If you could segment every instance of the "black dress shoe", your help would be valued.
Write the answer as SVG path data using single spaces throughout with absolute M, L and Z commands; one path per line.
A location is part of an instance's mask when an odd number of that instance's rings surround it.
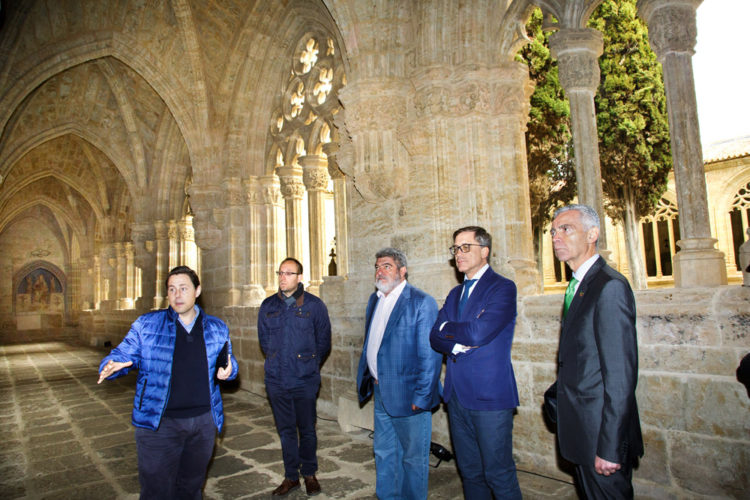
M 296 489 L 300 487 L 300 483 L 299 479 L 293 481 L 287 478 L 285 478 L 279 487 L 278 487 L 272 492 L 272 496 L 284 496 Z
M 322 491 L 319 483 L 314 474 L 311 476 L 304 476 L 304 480 L 307 494 L 309 496 L 313 496 L 318 494 Z

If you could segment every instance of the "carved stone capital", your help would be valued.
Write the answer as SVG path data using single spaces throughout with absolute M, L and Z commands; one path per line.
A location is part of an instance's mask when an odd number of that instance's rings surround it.
M 648 24 L 650 45 L 661 62 L 668 53 L 688 53 L 693 56 L 697 37 L 696 18 L 696 9 L 703 0 L 639 0 L 638 5 L 638 13 Z
M 150 223 L 141 223 L 135 222 L 130 225 L 131 240 L 137 244 L 142 244 L 149 240 L 153 240 L 155 236 L 155 232 L 154 225 Z
M 193 224 L 195 231 L 195 243 L 202 249 L 211 250 L 217 248 L 221 241 L 222 231 L 209 221 L 203 220 L 194 220 Z
M 277 176 L 274 175 L 270 176 L 264 176 L 259 179 L 260 186 L 263 203 L 269 205 L 281 205 L 283 202 L 283 198 L 280 189 L 280 182 Z
M 304 195 L 305 189 L 303 181 L 303 172 L 301 168 L 292 166 L 277 167 L 277 172 L 280 182 L 281 193 L 285 199 L 302 199 Z
M 577 91 L 587 91 L 594 92 L 600 83 L 600 72 L 598 60 L 603 51 L 603 40 L 601 32 L 590 28 L 568 29 L 561 30 L 550 37 L 550 48 L 552 53 L 558 60 L 559 76 L 560 82 L 566 92 Z
M 372 81 L 361 83 L 349 84 L 339 91 L 339 98 L 346 109 L 345 121 L 347 130 L 353 135 L 372 129 L 379 130 L 393 128 L 395 123 L 399 123 L 405 121 L 407 117 L 407 111 L 408 91 L 398 84 L 385 80 L 383 81 Z
M 242 186 L 241 179 L 233 177 L 225 180 L 223 183 L 223 187 L 225 191 L 225 205 L 231 207 L 242 206 L 245 204 L 246 196 Z
M 303 171 L 303 181 L 305 186 L 308 191 L 327 191 L 329 180 L 327 165 L 327 158 L 317 155 L 308 155 L 298 159 Z
M 157 240 L 164 240 L 169 237 L 167 224 L 164 221 L 158 220 L 154 222 L 154 226 L 155 236 Z
M 528 116 L 528 102 L 533 89 L 529 82 L 528 71 L 520 64 L 514 62 L 497 67 L 487 68 L 461 68 L 457 70 L 450 70 L 446 68 L 428 68 L 414 77 L 417 82 L 414 104 L 417 118 L 453 118 L 476 114 L 492 116 L 509 115 Z
M 220 227 L 223 221 L 219 221 L 222 210 L 224 206 L 224 189 L 217 185 L 201 184 L 194 183 L 188 189 L 190 197 L 191 205 L 195 214 L 193 224 L 195 231 L 195 241 L 202 249 L 211 250 L 215 248 L 221 242 L 221 231 Z
M 260 200 L 260 184 L 257 176 L 251 176 L 243 181 L 244 190 L 245 196 L 245 201 L 247 205 L 252 205 L 259 204 Z

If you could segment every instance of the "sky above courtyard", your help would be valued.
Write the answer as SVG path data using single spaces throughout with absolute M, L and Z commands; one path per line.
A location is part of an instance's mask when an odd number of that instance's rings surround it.
M 747 62 L 750 45 L 748 41 L 748 19 L 750 19 L 750 0 L 704 0 L 697 10 L 697 40 L 693 64 L 702 145 L 704 150 L 712 143 L 744 136 L 750 136 L 750 66 Z

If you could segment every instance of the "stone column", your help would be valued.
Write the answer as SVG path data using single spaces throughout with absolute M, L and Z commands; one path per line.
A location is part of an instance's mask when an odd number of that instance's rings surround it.
M 168 241 L 168 267 L 167 272 L 181 263 L 181 256 L 179 252 L 180 249 L 179 244 L 177 223 L 175 220 L 171 220 L 167 223 Z
M 111 244 L 102 245 L 100 253 L 101 257 L 101 292 L 100 309 L 108 311 L 116 309 L 116 286 L 117 282 L 116 278 L 117 260 L 116 256 L 115 245 Z
M 550 48 L 552 53 L 558 60 L 560 82 L 570 103 L 571 125 L 574 143 L 576 176 L 579 202 L 594 207 L 598 213 L 601 221 L 599 244 L 600 253 L 608 257 L 605 218 L 603 207 L 603 194 L 594 101 L 594 97 L 600 81 L 600 71 L 597 58 L 603 53 L 603 42 L 602 35 L 599 31 L 589 28 L 575 29 L 562 29 L 550 37 Z
M 98 254 L 93 257 L 92 276 L 93 288 L 93 300 L 92 309 L 99 309 L 101 301 L 103 300 L 102 294 L 103 286 L 102 288 L 101 258 Z
M 165 283 L 166 277 L 169 271 L 170 257 L 170 251 L 169 228 L 168 224 L 160 220 L 154 221 L 155 239 L 155 269 L 153 305 L 153 309 L 160 309 L 166 306 L 166 295 Z
M 124 242 L 125 268 L 125 294 L 122 299 L 122 309 L 133 309 L 135 304 L 136 294 L 135 286 L 136 280 L 136 271 L 134 263 L 134 245 L 130 242 Z
M 246 261 L 246 282 L 242 287 L 242 305 L 258 307 L 266 295 L 262 284 L 262 275 L 263 268 L 260 243 L 262 230 L 261 220 L 264 209 L 261 201 L 259 177 L 251 176 L 243 182 L 247 214 L 245 243 Z
M 286 244 L 288 256 L 302 261 L 304 254 L 302 234 L 303 227 L 302 216 L 302 202 L 305 190 L 303 182 L 303 171 L 300 167 L 292 166 L 277 167 L 277 173 L 281 183 L 281 192 L 285 200 L 286 216 Z
M 275 272 L 281 261 L 287 255 L 284 231 L 284 200 L 282 196 L 278 177 L 274 175 L 260 177 L 260 182 L 264 207 L 264 250 L 261 254 L 265 257 L 263 261 L 265 264 L 261 271 L 263 284 L 266 295 L 273 293 L 278 289 L 278 282 Z
M 244 218 L 246 207 L 246 196 L 239 178 L 234 177 L 224 180 L 223 187 L 225 194 L 225 222 L 223 228 L 228 239 L 227 244 L 227 254 L 226 265 L 228 282 L 224 284 L 228 287 L 228 305 L 235 306 L 240 305 L 242 300 L 242 287 L 247 281 L 245 277 L 246 264 L 242 250 L 246 247 Z
M 116 300 L 117 309 L 127 309 L 129 304 L 128 302 L 127 289 L 127 260 L 125 244 L 122 242 L 116 242 L 114 245 L 116 262 L 114 266 L 115 268 L 115 282 L 114 295 L 113 299 Z
M 154 225 L 147 223 L 133 223 L 131 226 L 131 238 L 133 242 L 134 256 L 134 263 L 140 270 L 141 275 L 140 282 L 140 286 L 136 289 L 134 294 L 135 300 L 135 307 L 140 311 L 150 310 L 154 303 L 154 298 L 157 262 L 155 258 L 155 234 Z
M 349 255 L 348 246 L 347 211 L 346 178 L 337 163 L 336 150 L 338 145 L 332 142 L 324 145 L 323 150 L 328 156 L 328 172 L 333 182 L 335 233 L 336 242 L 335 245 L 337 269 L 337 276 L 347 276 Z
M 705 176 L 699 130 L 692 64 L 692 57 L 696 40 L 696 9 L 703 0 L 638 0 L 639 15 L 648 23 L 650 44 L 662 64 L 667 102 L 672 154 L 679 213 L 680 234 L 681 238 L 676 244 L 681 248 L 674 256 L 673 272 L 676 287 L 715 286 L 727 283 L 726 267 L 723 253 L 713 247 L 718 241 L 711 235 Z
M 326 273 L 327 265 L 326 261 L 327 253 L 325 219 L 325 196 L 328 190 L 329 178 L 326 157 L 318 155 L 308 155 L 300 158 L 299 162 L 303 170 L 303 181 L 308 193 L 308 208 L 310 251 L 310 279 L 309 286 L 311 293 L 318 295 L 318 290 L 322 282 L 322 278 Z

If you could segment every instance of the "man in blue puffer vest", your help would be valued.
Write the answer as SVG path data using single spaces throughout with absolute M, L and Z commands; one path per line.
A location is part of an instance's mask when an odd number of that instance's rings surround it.
M 311 496 L 320 493 L 321 488 L 315 476 L 317 469 L 317 440 L 315 428 L 316 414 L 316 400 L 321 381 L 320 364 L 331 347 L 331 327 L 326 305 L 317 297 L 303 290 L 302 264 L 294 258 L 287 258 L 281 264 L 277 273 L 279 277 L 279 292 L 265 299 L 261 305 L 258 315 L 258 333 L 260 346 L 265 355 L 265 382 L 281 443 L 285 472 L 285 477 L 281 485 L 272 492 L 272 496 L 283 496 L 300 487 L 299 473 L 303 476 L 307 494 Z
M 212 455 L 216 433 L 222 430 L 224 417 L 221 393 L 214 379 L 227 380 L 235 378 L 238 371 L 237 361 L 233 357 L 228 328 L 220 319 L 205 314 L 195 303 L 201 292 L 199 277 L 186 265 L 171 269 L 166 281 L 169 308 L 144 314 L 137 319 L 124 339 L 100 364 L 98 383 L 124 375 L 137 368 L 138 374 L 132 419 L 135 432 L 142 499 L 170 499 L 175 498 L 200 499 L 208 465 Z

